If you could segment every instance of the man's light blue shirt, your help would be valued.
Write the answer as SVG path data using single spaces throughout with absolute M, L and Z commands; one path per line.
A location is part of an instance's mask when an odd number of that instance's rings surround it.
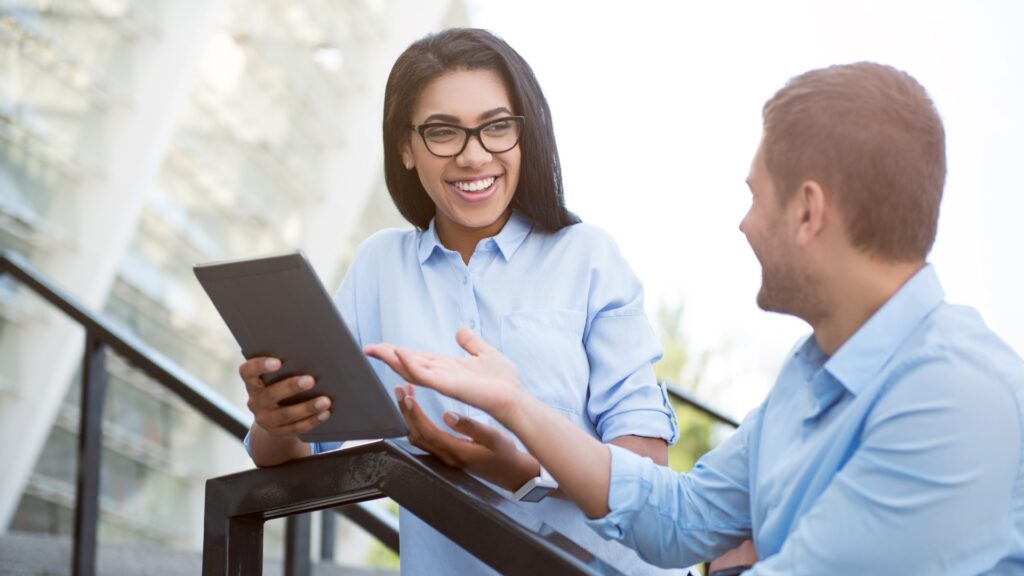
M 466 356 L 454 338 L 459 327 L 468 325 L 517 364 L 524 387 L 592 435 L 605 442 L 630 434 L 676 441 L 676 420 L 663 390 L 656 382 L 652 364 L 661 357 L 661 346 L 645 314 L 642 287 L 609 235 L 595 226 L 579 223 L 550 234 L 536 231 L 529 220 L 515 212 L 497 236 L 481 240 L 466 265 L 460 254 L 441 245 L 433 221 L 427 230 L 382 230 L 361 245 L 334 301 L 360 345 L 382 342 L 443 355 Z M 404 509 L 400 513 L 402 573 L 407 574 L 491 574 L 492 570 Z M 633 573 L 651 573 L 658 570 L 638 560 L 635 552 L 615 542 L 607 542 L 588 528 L 581 510 L 566 500 L 551 498 L 528 506 L 540 519 L 584 546 L 618 558 Z M 418 386 L 416 399 L 436 425 L 448 430 L 440 416 L 449 409 L 501 428 L 488 414 Z M 403 381 L 379 361 L 371 361 L 389 391 Z M 314 444 L 314 453 L 339 447 L 338 442 Z
M 737 432 L 699 461 L 690 473 L 682 476 L 613 445 L 608 516 L 589 522 L 602 536 L 621 540 L 658 565 L 687 565 L 714 557 L 752 536 L 760 559 L 748 574 L 1024 574 L 1024 418 L 1024 362 L 986 327 L 974 309 L 947 304 L 932 266 L 921 269 L 831 357 L 825 357 L 812 335 L 794 347 L 765 403 L 749 414 Z

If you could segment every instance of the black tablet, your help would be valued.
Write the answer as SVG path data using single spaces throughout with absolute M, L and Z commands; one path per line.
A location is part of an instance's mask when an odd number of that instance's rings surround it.
M 298 252 L 284 255 L 199 265 L 194 267 L 195 274 L 240 346 L 244 357 L 273 356 L 283 361 L 280 370 L 264 376 L 265 383 L 296 375 L 309 374 L 317 380 L 314 388 L 297 394 L 282 403 L 292 404 L 320 395 L 326 395 L 332 399 L 332 415 L 328 420 L 299 437 L 306 442 L 386 438 L 407 435 L 407 428 L 394 402 L 343 321 L 331 298 L 304 255 Z

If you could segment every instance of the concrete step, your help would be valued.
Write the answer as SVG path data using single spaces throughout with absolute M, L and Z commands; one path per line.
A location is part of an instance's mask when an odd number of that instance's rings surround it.
M 201 552 L 176 550 L 152 544 L 113 543 L 99 545 L 97 567 L 99 576 L 195 576 L 201 573 Z M 21 576 L 59 576 L 70 575 L 71 542 L 69 538 L 44 534 L 13 532 L 0 535 L 0 575 Z M 312 572 L 313 576 L 396 576 L 397 572 L 387 570 L 358 568 L 321 563 L 314 563 Z M 265 561 L 263 575 L 268 576 L 280 576 L 282 572 L 281 560 L 270 559 Z

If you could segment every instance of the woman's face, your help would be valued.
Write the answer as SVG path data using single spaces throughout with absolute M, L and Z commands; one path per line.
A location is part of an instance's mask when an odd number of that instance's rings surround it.
M 448 231 L 498 228 L 488 232 L 495 233 L 503 226 L 518 182 L 521 154 L 519 146 L 498 154 L 486 151 L 477 137 L 469 136 L 464 149 L 454 157 L 437 157 L 429 151 L 420 135 L 410 130 L 410 136 L 401 149 L 404 165 L 416 170 L 423 186 L 435 205 L 437 227 Z M 424 88 L 412 113 L 411 124 L 418 125 L 440 122 L 470 128 L 514 114 L 507 90 L 500 76 L 491 70 L 455 70 L 438 77 Z

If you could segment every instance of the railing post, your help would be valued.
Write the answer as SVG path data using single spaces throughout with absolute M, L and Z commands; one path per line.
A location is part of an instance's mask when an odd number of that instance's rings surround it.
M 321 560 L 329 562 L 334 561 L 336 514 L 334 509 L 325 509 L 320 512 L 321 518 L 321 551 L 320 556 Z
M 105 368 L 106 346 L 91 333 L 87 333 L 82 370 L 81 405 L 79 428 L 75 517 L 72 563 L 72 574 L 76 576 L 90 576 L 96 574 L 96 558 L 99 511 L 99 492 L 102 439 L 101 435 L 103 406 L 106 388 L 106 373 Z
M 286 520 L 284 576 L 310 576 L 312 569 L 310 555 L 311 516 L 309 512 L 288 516 Z

